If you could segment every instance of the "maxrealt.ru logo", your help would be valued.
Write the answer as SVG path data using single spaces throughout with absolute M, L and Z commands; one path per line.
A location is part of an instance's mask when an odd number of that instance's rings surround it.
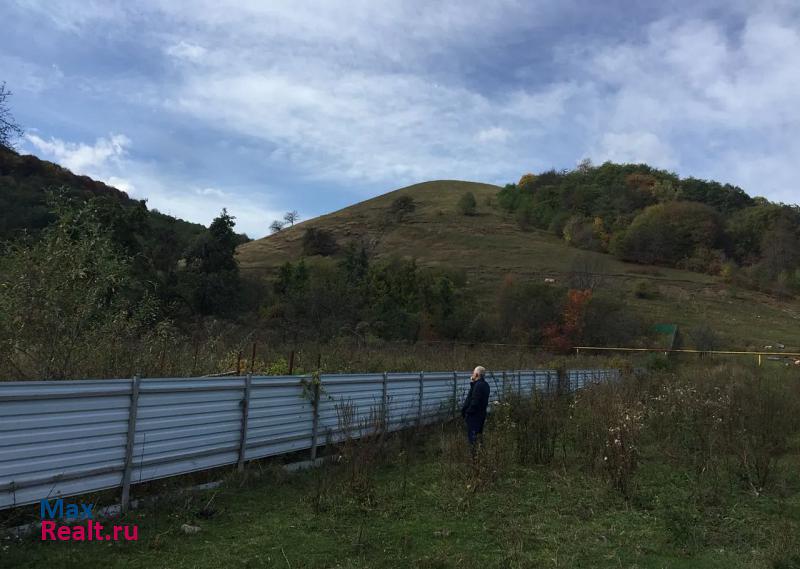
M 138 541 L 138 525 L 104 525 L 94 520 L 94 503 L 66 502 L 61 498 L 54 501 L 44 500 L 40 501 L 41 531 L 41 540 L 46 541 L 117 541 L 121 540 Z

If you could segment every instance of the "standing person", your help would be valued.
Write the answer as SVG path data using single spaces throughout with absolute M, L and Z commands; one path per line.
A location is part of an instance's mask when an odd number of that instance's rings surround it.
M 468 439 L 474 456 L 475 452 L 475 446 L 479 436 L 482 432 L 486 418 L 490 392 L 490 387 L 485 380 L 485 367 L 479 366 L 474 369 L 471 378 L 471 382 L 469 392 L 461 411 L 466 423 Z

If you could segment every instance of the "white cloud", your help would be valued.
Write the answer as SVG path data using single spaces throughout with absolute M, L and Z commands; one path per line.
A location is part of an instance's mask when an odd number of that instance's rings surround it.
M 477 133 L 476 138 L 479 142 L 498 143 L 503 143 L 508 140 L 508 139 L 511 134 L 507 129 L 500 127 L 491 127 L 482 130 Z
M 112 164 L 124 157 L 131 142 L 124 134 L 111 134 L 107 137 L 98 138 L 93 145 L 82 143 L 71 143 L 52 137 L 46 140 L 35 134 L 29 133 L 24 136 L 36 149 L 50 157 L 56 162 L 76 173 L 98 176 Z
M 215 196 L 219 198 L 226 198 L 230 197 L 229 194 L 221 190 L 214 188 L 204 188 L 200 189 L 196 189 L 195 192 L 197 195 L 204 196 Z
M 199 61 L 206 55 L 207 50 L 202 46 L 181 40 L 178 43 L 171 45 L 165 49 L 165 53 L 170 56 L 178 59 L 190 61 Z
M 254 197 L 241 192 L 224 190 L 212 187 L 193 187 L 190 181 L 176 179 L 163 171 L 159 165 L 130 158 L 128 154 L 133 143 L 125 136 L 117 133 L 99 139 L 93 144 L 66 141 L 53 137 L 45 139 L 35 134 L 27 134 L 26 138 L 43 156 L 69 168 L 73 173 L 91 176 L 127 193 L 137 199 L 146 199 L 149 207 L 179 218 L 208 225 L 224 208 L 237 217 L 237 230 L 256 237 L 267 235 L 270 221 L 282 217 L 282 212 L 264 206 L 265 197 Z
M 136 188 L 130 180 L 123 178 L 115 176 L 110 176 L 104 181 L 109 185 L 125 192 L 130 196 L 135 196 L 136 192 Z
M 636 132 L 608 133 L 601 138 L 600 148 L 590 153 L 596 162 L 611 161 L 625 163 L 646 163 L 657 167 L 671 169 L 676 163 L 672 148 L 661 140 L 654 134 L 650 132 L 634 131 Z

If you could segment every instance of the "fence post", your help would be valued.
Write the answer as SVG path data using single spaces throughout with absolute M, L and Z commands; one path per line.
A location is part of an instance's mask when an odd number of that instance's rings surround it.
M 521 370 L 517 370 L 517 377 L 518 391 L 518 395 L 521 396 L 523 395 L 522 387 Z
M 457 405 L 458 407 L 457 398 L 457 373 L 455 370 L 453 373 L 453 384 L 452 401 L 453 399 L 452 408 L 452 416 L 455 420 L 457 413 Z
M 245 380 L 244 394 L 241 402 L 242 410 L 242 414 L 241 437 L 237 469 L 240 473 L 244 471 L 248 427 L 249 407 L 252 379 L 252 374 L 248 373 Z
M 312 404 L 312 434 L 310 458 L 313 462 L 316 458 L 317 452 L 317 441 L 318 435 L 319 415 L 320 385 L 322 377 L 320 373 L 319 377 L 319 381 L 314 381 L 313 386 L 313 396 L 314 398 Z
M 419 375 L 419 389 L 418 412 L 418 425 L 419 427 L 422 423 L 423 399 L 424 393 L 424 373 L 422 370 Z
M 122 484 L 121 508 L 124 513 L 129 509 L 130 503 L 130 487 L 133 464 L 133 449 L 135 442 L 136 423 L 137 417 L 139 393 L 140 379 L 137 374 L 132 380 L 131 389 L 131 396 L 129 412 L 125 459 Z
M 382 412 L 381 410 L 383 427 L 384 431 L 388 431 L 388 388 L 388 372 L 384 372 L 382 380 Z
M 502 390 L 501 399 L 505 400 L 506 399 L 507 383 L 507 372 L 503 370 L 502 375 Z

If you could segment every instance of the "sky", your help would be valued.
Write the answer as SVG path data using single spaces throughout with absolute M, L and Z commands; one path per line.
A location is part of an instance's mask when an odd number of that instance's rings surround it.
M 503 184 L 517 180 L 523 173 L 575 167 L 581 160 L 648 163 L 680 174 L 737 184 L 749 193 L 788 203 L 800 203 L 800 3 L 788 1 L 597 1 L 277 0 L 136 0 L 4 0 L 0 5 L 4 39 L 0 43 L 0 78 L 14 94 L 8 103 L 25 132 L 17 148 L 113 185 L 165 213 L 206 224 L 224 208 L 237 218 L 237 229 L 258 238 L 287 210 L 297 210 L 304 220 L 409 184 L 434 179 L 458 179 Z

